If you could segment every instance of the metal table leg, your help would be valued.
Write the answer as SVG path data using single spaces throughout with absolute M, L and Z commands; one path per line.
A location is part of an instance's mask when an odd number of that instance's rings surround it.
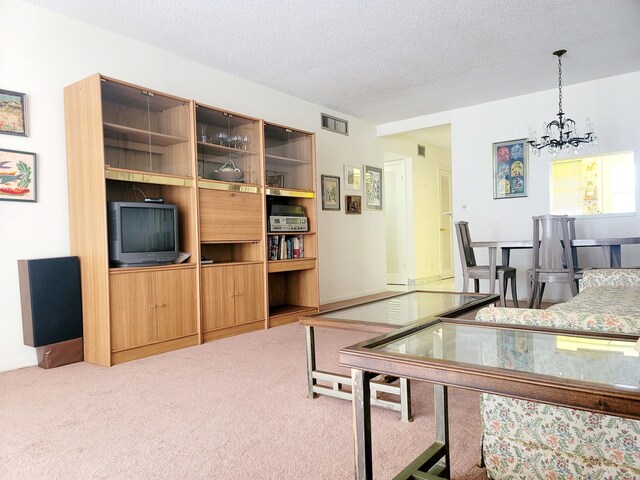
M 308 385 L 308 398 L 312 399 L 318 396 L 313 390 L 316 384 L 316 380 L 313 374 L 316 369 L 315 342 L 315 338 L 314 327 L 305 324 L 306 336 L 307 369 Z
M 352 369 L 351 374 L 353 394 L 352 406 L 353 412 L 355 459 L 355 478 L 358 480 L 373 480 L 372 465 L 371 436 L 370 399 L 371 394 L 369 382 L 372 376 L 369 372 L 365 372 L 357 369 Z
M 436 438 L 432 445 L 430 446 L 412 462 L 398 474 L 394 478 L 394 480 L 402 480 L 425 479 L 433 480 L 450 478 L 449 438 L 448 427 L 448 416 L 447 387 L 440 385 L 434 385 L 434 409 L 436 424 Z

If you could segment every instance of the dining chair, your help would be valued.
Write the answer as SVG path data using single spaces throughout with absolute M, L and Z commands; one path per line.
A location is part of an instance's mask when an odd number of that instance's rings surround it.
M 471 240 L 469 231 L 468 222 L 464 221 L 455 222 L 456 231 L 463 273 L 463 292 L 467 292 L 470 278 L 474 280 L 474 292 L 479 293 L 479 280 L 487 280 L 494 281 L 497 279 L 499 283 L 500 303 L 502 306 L 506 306 L 506 297 L 507 281 L 511 280 L 511 293 L 514 306 L 518 307 L 516 279 L 516 269 L 508 266 L 496 266 L 496 274 L 494 279 L 491 278 L 489 265 L 477 265 L 473 247 L 471 247 Z
M 564 215 L 544 215 L 533 217 L 533 243 L 532 268 L 527 272 L 530 280 L 529 308 L 539 308 L 546 283 L 568 283 L 574 297 L 578 292 L 578 281 L 582 276 L 582 272 L 577 264 L 577 253 L 575 248 L 571 246 L 571 240 L 575 239 L 575 218 Z

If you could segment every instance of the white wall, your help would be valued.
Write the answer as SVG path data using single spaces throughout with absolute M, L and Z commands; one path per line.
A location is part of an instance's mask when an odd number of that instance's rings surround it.
M 538 129 L 542 122 L 553 120 L 557 109 L 557 89 L 553 89 L 471 107 L 379 125 L 378 134 L 382 136 L 448 123 L 452 126 L 452 160 L 454 220 L 467 220 L 470 224 L 472 240 L 517 240 L 530 238 L 532 230 L 531 216 L 549 213 L 549 155 L 545 152 L 539 157 L 531 156 L 529 160 L 529 195 L 525 198 L 494 200 L 492 188 L 492 143 L 526 137 L 530 127 Z M 581 129 L 588 115 L 594 123 L 599 140 L 599 146 L 584 148 L 583 155 L 632 150 L 636 154 L 636 188 L 640 189 L 639 175 L 640 167 L 640 71 L 629 74 L 563 87 L 563 106 L 566 113 L 578 123 Z M 576 223 L 577 237 L 640 236 L 640 216 L 578 219 Z M 526 295 L 525 272 L 530 266 L 530 250 L 512 252 L 511 265 L 518 268 L 518 283 L 521 299 Z M 640 246 L 623 247 L 623 265 L 640 265 Z M 598 251 L 585 252 L 580 251 L 581 265 L 602 266 Z M 566 298 L 569 290 L 564 286 L 556 286 L 545 291 L 545 298 L 554 299 Z M 461 268 L 456 247 L 456 287 L 461 287 Z M 488 262 L 487 252 L 478 251 L 478 262 Z M 636 194 L 636 212 L 639 207 L 638 194 Z
M 451 169 L 451 151 L 432 145 L 426 144 L 426 157 L 417 157 L 417 143 L 414 138 L 402 135 L 393 136 L 381 138 L 381 147 L 385 153 L 385 158 L 409 158 L 407 169 L 407 193 L 410 203 L 407 209 L 410 224 L 408 233 L 412 240 L 408 260 L 410 264 L 407 270 L 410 284 L 415 285 L 440 278 L 441 269 L 440 260 L 439 187 L 438 168 Z
M 29 137 L 0 136 L 0 148 L 37 152 L 38 203 L 0 202 L 0 290 L 2 298 L 0 313 L 0 371 L 35 364 L 35 349 L 23 345 L 17 266 L 18 259 L 64 256 L 69 254 L 67 179 L 64 132 L 63 87 L 97 72 L 138 85 L 286 125 L 317 132 L 317 174 L 342 175 L 342 165 L 367 163 L 382 167 L 382 157 L 376 147 L 375 126 L 204 66 L 177 56 L 16 0 L 0 0 L 0 16 L 3 20 L 0 32 L 0 88 L 27 93 Z M 320 295 L 322 303 L 385 289 L 384 257 L 385 253 L 383 213 L 365 212 L 360 216 L 345 216 L 344 209 L 340 212 L 319 212 Z M 321 111 L 350 120 L 350 137 L 324 131 L 319 128 Z

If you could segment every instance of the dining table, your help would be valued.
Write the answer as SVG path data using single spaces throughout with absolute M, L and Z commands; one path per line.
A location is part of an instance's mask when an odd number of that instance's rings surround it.
M 621 249 L 622 245 L 635 244 L 640 244 L 640 237 L 607 237 L 609 238 L 578 239 L 574 239 L 570 242 L 572 247 L 597 247 L 601 248 L 603 259 L 603 263 L 606 268 L 622 268 L 621 253 Z M 516 249 L 529 249 L 533 248 L 533 239 L 527 240 L 508 240 L 486 241 L 471 241 L 470 246 L 474 248 L 489 248 L 489 258 L 490 278 L 496 278 L 497 256 L 497 249 L 501 247 L 502 257 L 502 266 L 509 266 L 511 250 Z M 495 289 L 495 282 L 490 282 L 490 289 L 489 293 L 494 293 Z

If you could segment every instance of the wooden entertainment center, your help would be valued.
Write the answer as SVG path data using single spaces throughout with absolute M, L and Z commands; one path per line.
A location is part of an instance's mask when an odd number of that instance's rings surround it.
M 315 187 L 315 135 L 119 81 L 96 74 L 64 88 L 70 219 L 71 255 L 79 255 L 82 286 L 85 362 L 108 366 L 233 335 L 294 322 L 300 316 L 318 312 L 317 229 Z M 178 207 L 180 250 L 191 256 L 180 264 L 115 268 L 109 265 L 107 201 L 142 202 L 146 198 L 159 198 Z M 308 232 L 267 232 L 267 211 L 274 205 L 302 206 L 308 222 Z M 293 240 L 304 245 L 304 257 L 271 260 L 267 249 L 273 237 Z

